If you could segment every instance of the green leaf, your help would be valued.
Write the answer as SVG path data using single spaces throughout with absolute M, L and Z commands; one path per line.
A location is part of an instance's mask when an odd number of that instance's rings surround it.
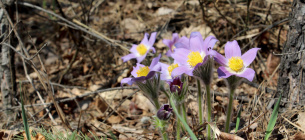
M 242 107 L 242 105 L 241 105 L 239 110 L 236 122 L 236 126 L 235 131 L 236 133 L 239 127 L 241 115 Z
M 27 121 L 25 107 L 24 109 L 24 104 L 23 100 L 22 91 L 20 92 L 21 100 L 22 113 L 22 117 L 25 131 L 27 139 L 27 140 L 31 140 L 31 135 L 29 130 L 29 126 Z M 21 83 L 20 85 L 20 89 L 23 89 L 21 87 Z
M 277 118 L 279 109 L 280 101 L 281 101 L 282 93 L 279 98 L 274 107 L 274 109 L 270 118 L 270 122 L 269 120 L 268 124 L 265 137 L 264 140 L 268 140 L 268 139 L 270 136 L 273 130 L 276 123 Z

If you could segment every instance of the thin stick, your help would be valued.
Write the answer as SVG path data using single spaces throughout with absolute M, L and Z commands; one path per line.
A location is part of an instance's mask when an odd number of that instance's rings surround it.
M 109 38 L 104 35 L 100 34 L 102 33 L 96 34 L 96 33 L 91 31 L 91 33 L 89 29 L 87 29 L 82 27 L 76 24 L 79 24 L 84 25 L 79 22 L 76 21 L 78 20 L 73 20 L 74 22 L 72 22 L 53 12 L 42 8 L 38 6 L 29 3 L 23 2 L 18 2 L 16 3 L 24 6 L 29 7 L 42 11 L 51 15 L 73 26 L 77 29 L 82 31 L 95 37 L 101 40 L 102 40 L 106 43 L 112 46 L 118 46 L 125 50 L 130 51 L 127 48 L 122 45 L 119 44 L 112 39 Z M 74 23 L 75 21 L 77 23 Z
M 286 118 L 283 116 L 281 116 L 283 119 L 295 127 L 299 129 L 304 132 L 305 132 L 305 129 L 304 129 L 300 127 L 294 123 L 290 121 Z

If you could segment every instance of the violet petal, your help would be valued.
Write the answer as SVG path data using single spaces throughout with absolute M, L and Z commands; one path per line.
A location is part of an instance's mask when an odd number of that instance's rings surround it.
M 149 49 L 153 51 L 153 53 L 156 53 L 156 51 L 154 47 L 152 47 Z
M 172 49 L 172 41 L 168 39 L 164 39 L 162 40 L 163 44 L 164 44 L 169 47 L 170 52 Z
M 144 37 L 141 42 L 140 44 L 148 44 L 146 45 L 150 44 L 148 40 L 149 35 L 150 34 L 146 33 L 145 32 Z
M 190 48 L 189 45 L 189 40 L 190 42 L 189 38 L 188 38 L 184 36 L 182 37 L 174 44 L 176 48 L 182 48 L 189 49 Z
M 159 54 L 157 58 L 156 56 L 152 61 L 149 67 L 149 69 L 153 69 L 158 63 L 161 57 L 161 54 Z
M 153 71 L 150 71 L 147 75 L 147 76 L 136 77 L 131 79 L 132 84 L 134 82 L 141 82 L 148 79 L 152 78 L 155 74 L 157 72 Z
M 179 34 L 177 33 L 173 33 L 172 36 L 172 40 L 174 43 L 178 41 L 179 39 Z
M 202 48 L 204 47 L 203 44 L 203 39 L 200 33 L 201 32 L 192 32 L 190 36 L 190 50 L 193 51 L 197 52 L 201 52 L 205 49 Z
M 211 49 L 213 49 L 214 46 L 218 40 L 213 36 L 208 36 L 203 42 L 203 46 L 206 46 L 206 48 Z
M 190 50 L 188 50 L 184 48 L 180 48 L 176 49 L 174 53 L 173 52 L 172 56 L 175 60 L 176 62 L 182 65 L 188 65 L 188 61 L 187 63 L 189 52 L 190 54 Z
M 151 32 L 151 35 L 149 39 L 149 45 L 152 46 L 153 46 L 154 42 L 155 43 L 157 32 L 153 32 L 152 34 Z
M 261 49 L 259 48 L 253 48 L 247 51 L 247 52 L 243 54 L 241 58 L 243 61 L 245 67 L 249 66 L 253 61 L 255 58 L 257 54 L 257 51 Z
M 227 66 L 228 60 L 227 58 L 226 58 L 222 55 L 217 52 L 216 52 L 214 57 L 215 61 L 219 63 L 219 64 L 223 66 Z
M 125 83 L 130 84 L 128 85 L 132 85 L 131 80 L 133 78 L 123 78 L 121 81 L 121 85 Z
M 233 76 L 233 74 L 229 72 L 225 66 L 221 66 L 217 69 L 218 75 L 218 77 L 221 78 L 227 78 L 231 76 L 232 74 Z
M 235 40 L 231 42 L 230 41 L 226 43 L 225 48 L 225 55 L 227 59 L 231 59 L 229 58 L 234 57 L 236 56 L 241 57 L 241 51 L 237 41 Z
M 245 68 L 245 70 L 243 72 L 236 74 L 238 77 L 243 77 L 249 80 L 250 81 L 252 81 L 255 75 L 255 71 L 253 69 L 249 68 Z
M 167 80 L 165 81 L 170 80 L 172 79 L 170 75 L 169 74 L 168 67 L 170 66 L 168 64 L 160 63 L 159 64 L 161 68 L 161 75 L 160 76 L 161 80 Z
M 180 66 L 176 68 L 172 71 L 171 76 L 174 77 L 182 75 L 184 73 L 190 76 L 193 76 L 192 71 L 192 69 L 190 67 L 186 66 Z
M 123 62 L 125 62 L 133 58 L 137 58 L 136 57 L 132 52 L 131 54 L 129 54 L 125 56 L 122 57 Z

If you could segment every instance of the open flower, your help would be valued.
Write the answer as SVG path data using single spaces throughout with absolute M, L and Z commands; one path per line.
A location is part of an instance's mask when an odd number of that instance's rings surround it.
M 221 65 L 217 70 L 219 78 L 227 78 L 231 76 L 231 75 L 235 75 L 239 77 L 243 77 L 251 81 L 253 80 L 255 73 L 256 72 L 252 69 L 247 67 L 252 63 L 256 56 L 257 52 L 261 48 L 253 48 L 248 51 L 242 55 L 241 54 L 241 50 L 236 40 L 235 40 L 231 42 L 227 42 L 225 46 L 225 57 L 220 54 L 216 52 L 215 56 L 215 60 Z
M 155 43 L 157 32 L 154 32 L 150 35 L 152 36 L 148 39 L 149 34 L 147 33 L 145 33 L 144 37 L 140 44 L 138 45 L 133 44 L 131 49 L 130 50 L 131 54 L 129 54 L 125 56 L 122 57 L 123 61 L 124 62 L 125 62 L 131 59 L 136 58 L 138 63 L 142 62 L 146 56 L 149 51 L 152 50 L 155 52 L 153 45 Z
M 136 67 L 133 67 L 133 71 L 131 73 L 133 77 L 134 78 L 125 78 L 121 80 L 121 84 L 126 83 L 130 85 L 131 85 L 135 82 L 139 82 L 152 78 L 155 74 L 155 73 L 161 69 L 158 63 L 161 56 L 160 54 L 159 56 L 153 59 L 150 66 L 149 67 L 141 64 L 139 63 L 136 64 Z
M 184 36 L 180 38 L 179 37 L 178 33 L 173 33 L 172 36 L 172 40 L 167 39 L 163 39 L 163 43 L 167 46 L 169 47 L 169 49 L 166 54 L 167 56 L 171 57 L 172 53 L 174 53 L 174 50 L 177 48 L 189 48 L 189 42 L 188 44 L 189 39 L 188 38 Z
M 172 81 L 173 80 L 172 71 L 176 68 L 178 67 L 178 63 L 174 62 L 174 63 L 170 65 L 160 62 L 159 63 L 159 64 L 161 68 L 161 74 L 160 76 L 161 80 L 170 81 Z
M 176 76 L 180 75 L 184 73 L 190 76 L 193 76 L 193 71 L 197 64 L 201 64 L 204 63 L 205 57 L 209 55 L 214 55 L 215 53 L 212 49 L 215 44 L 218 40 L 214 37 L 213 36 L 209 36 L 204 40 L 199 32 L 192 32 L 190 36 L 189 43 L 189 49 L 183 48 L 177 48 L 173 54 L 172 55 L 172 56 L 181 66 L 180 65 L 172 71 L 172 76 Z M 186 44 L 188 43 L 183 43 Z

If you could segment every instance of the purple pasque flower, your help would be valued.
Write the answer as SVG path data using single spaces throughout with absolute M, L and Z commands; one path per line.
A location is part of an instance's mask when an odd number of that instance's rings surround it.
M 173 93 L 177 92 L 179 96 L 180 94 L 181 96 L 181 92 L 183 87 L 183 83 L 180 78 L 181 77 L 178 77 L 174 78 L 172 82 L 169 82 L 170 87 L 170 91 Z
M 190 76 L 193 76 L 193 71 L 197 64 L 201 64 L 205 62 L 205 57 L 209 55 L 215 55 L 215 51 L 212 50 L 215 44 L 218 40 L 214 37 L 213 36 L 209 36 L 204 40 L 199 32 L 192 32 L 190 36 L 189 43 L 189 49 L 183 48 L 177 48 L 173 54 L 172 55 L 176 62 L 180 64 L 179 67 L 175 68 L 172 72 L 172 76 L 176 76 L 180 75 L 184 73 Z
M 153 59 L 149 67 L 141 64 L 139 63 L 136 64 L 136 67 L 133 67 L 133 69 L 131 73 L 133 77 L 134 78 L 125 78 L 121 80 L 121 84 L 126 83 L 130 85 L 131 85 L 135 82 L 139 82 L 152 78 L 155 74 L 157 72 L 161 69 L 159 64 L 158 64 L 160 57 L 161 59 L 161 53 L 159 56 Z
M 170 65 L 160 62 L 159 63 L 159 64 L 161 68 L 161 74 L 160 76 L 161 80 L 170 81 L 172 81 L 173 80 L 172 71 L 179 66 L 177 62 L 174 61 L 174 63 Z
M 221 65 L 217 70 L 219 78 L 227 78 L 231 76 L 231 75 L 235 75 L 239 77 L 243 77 L 251 81 L 253 80 L 255 73 L 254 69 L 248 68 L 247 68 L 254 60 L 257 54 L 257 51 L 261 49 L 259 48 L 252 48 L 242 55 L 241 54 L 241 50 L 236 40 L 235 40 L 231 42 L 227 42 L 225 46 L 225 57 L 220 54 L 216 52 L 214 59 Z
M 180 38 L 179 37 L 178 33 L 173 33 L 172 36 L 172 40 L 167 39 L 163 39 L 163 43 L 167 46 L 169 47 L 169 49 L 166 54 L 167 56 L 171 57 L 172 53 L 174 53 L 174 50 L 177 48 L 189 48 L 189 42 L 188 44 L 189 39 L 188 38 L 184 36 Z
M 161 120 L 168 120 L 170 117 L 172 113 L 173 109 L 169 107 L 171 106 L 169 104 L 165 104 L 163 105 L 162 105 L 160 109 L 158 111 L 156 116 Z
M 138 45 L 133 44 L 131 49 L 130 50 L 131 54 L 129 54 L 125 56 L 122 57 L 123 61 L 124 62 L 125 62 L 131 59 L 135 58 L 137 59 L 137 63 L 139 63 L 143 61 L 147 54 L 150 50 L 154 50 L 152 51 L 155 52 L 155 48 L 153 46 L 154 42 L 155 43 L 157 32 L 153 32 L 148 40 L 149 34 L 147 33 L 145 33 L 144 37 L 140 44 Z

